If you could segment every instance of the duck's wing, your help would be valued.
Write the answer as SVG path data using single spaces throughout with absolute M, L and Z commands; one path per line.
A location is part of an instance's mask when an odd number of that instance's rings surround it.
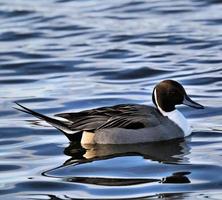
M 122 110 L 124 111 L 120 114 L 115 116 L 110 117 L 106 122 L 96 129 L 114 128 L 118 127 L 116 128 L 134 129 L 138 129 L 142 128 L 151 127 L 159 125 L 162 118 L 162 115 L 154 108 L 149 106 L 141 105 L 130 105 L 130 108 L 127 109 L 127 106 L 126 109 L 128 110 Z
M 64 133 L 70 141 L 81 141 L 81 136 L 83 131 L 95 131 L 100 129 L 113 128 L 139 129 L 141 128 L 157 126 L 160 122 L 163 117 L 155 108 L 143 105 L 126 105 L 124 104 L 111 107 L 106 107 L 84 111 L 77 113 L 65 113 L 57 114 L 56 116 L 66 119 L 66 121 L 53 118 L 42 114 L 28 108 L 18 103 L 16 103 L 18 107 L 17 110 L 30 114 L 40 119 L 45 121 Z
M 70 122 L 72 122 L 70 126 L 71 130 L 91 130 L 91 131 L 100 129 L 111 128 L 117 128 L 136 129 L 155 126 L 159 124 L 161 116 L 158 111 L 154 108 L 149 106 L 141 105 L 127 104 L 123 104 L 110 107 L 104 107 L 96 109 L 88 110 L 76 113 L 63 113 L 55 115 L 55 116 L 64 118 Z

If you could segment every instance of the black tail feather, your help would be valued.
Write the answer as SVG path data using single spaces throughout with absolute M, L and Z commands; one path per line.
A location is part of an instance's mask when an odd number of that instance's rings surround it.
M 69 127 L 67 123 L 63 122 L 53 118 L 47 116 L 39 113 L 28 108 L 22 105 L 17 102 L 14 103 L 20 107 L 20 108 L 13 107 L 16 109 L 20 111 L 24 112 L 28 114 L 30 114 L 40 119 L 45 121 L 57 129 L 64 133 L 67 138 L 71 141 L 73 141 L 73 138 L 76 138 L 72 136 L 76 134 L 69 134 L 65 132 L 65 130 L 70 131 L 72 131 Z

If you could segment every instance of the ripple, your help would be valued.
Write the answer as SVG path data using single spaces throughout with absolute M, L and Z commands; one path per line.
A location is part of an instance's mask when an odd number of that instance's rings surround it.
M 38 32 L 40 33 L 37 32 L 33 33 L 21 33 L 10 31 L 2 33 L 0 35 L 0 41 L 11 41 L 9 42 L 14 41 L 21 40 L 32 39 L 36 37 L 41 37 L 43 36 L 42 33 Z
M 167 73 L 167 71 L 161 70 L 151 69 L 153 68 L 141 67 L 143 68 L 128 70 L 130 69 L 125 70 L 111 71 L 98 72 L 93 74 L 93 76 L 103 76 L 105 79 L 110 80 L 125 80 L 140 79 L 147 78 L 149 77 L 161 75 Z
M 37 80 L 29 79 L 9 79 L 7 80 L 0 80 L 0 83 L 3 84 L 24 84 L 32 82 L 35 82 Z
M 17 17 L 31 15 L 32 15 L 34 11 L 32 10 L 33 11 L 27 10 L 22 9 L 20 10 L 5 11 L 1 10 L 0 13 L 0 15 L 6 17 L 14 17 L 12 18 Z
M 127 58 L 135 56 L 136 55 L 132 55 L 132 52 L 128 50 L 120 49 L 111 49 L 113 50 L 108 50 L 105 52 L 104 52 L 100 55 L 98 55 L 98 54 L 92 57 L 96 58 L 100 59 L 98 58 L 110 59 L 123 58 Z
M 20 166 L 10 165 L 4 165 L 0 164 L 0 172 L 5 171 L 9 171 L 16 170 L 20 169 Z
M 81 60 L 77 61 L 59 61 L 61 62 L 55 61 L 43 61 L 45 62 L 37 61 L 32 61 L 19 63 L 15 63 L 3 64 L 0 66 L 1 69 L 5 69 L 10 70 L 8 69 L 16 70 L 16 75 L 21 75 L 42 74 L 46 74 L 51 73 L 51 74 L 59 72 L 61 72 L 59 73 L 71 71 L 73 70 L 73 66 L 76 65 L 84 63 L 86 63 L 85 61 Z

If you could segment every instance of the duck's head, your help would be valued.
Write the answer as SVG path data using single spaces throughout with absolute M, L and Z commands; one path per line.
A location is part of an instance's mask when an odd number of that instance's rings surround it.
M 187 95 L 185 90 L 181 84 L 173 80 L 164 80 L 155 86 L 152 97 L 154 103 L 160 111 L 169 112 L 175 110 L 175 106 L 178 105 L 182 104 L 198 109 L 202 109 L 205 107 L 195 102 Z

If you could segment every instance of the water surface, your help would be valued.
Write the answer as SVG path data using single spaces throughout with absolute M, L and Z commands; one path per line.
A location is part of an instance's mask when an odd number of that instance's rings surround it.
M 222 199 L 222 193 L 222 125 L 222 100 L 222 60 L 221 56 L 222 44 L 222 5 L 220 0 L 182 0 L 176 1 L 158 0 L 152 1 L 108 0 L 104 1 L 94 0 L 76 1 L 62 0 L 34 1 L 22 0 L 12 1 L 1 0 L 0 5 L 0 98 L 0 156 L 0 174 L 1 178 L 0 193 L 2 199 L 140 199 Z M 153 86 L 162 79 L 174 79 L 182 83 L 192 98 L 205 106 L 206 110 L 196 110 L 182 106 L 178 107 L 190 121 L 194 130 L 190 138 L 167 142 L 133 145 L 109 145 L 81 146 L 77 144 L 70 144 L 60 132 L 30 116 L 12 109 L 13 102 L 17 101 L 43 114 L 52 115 L 59 112 L 79 111 L 85 109 L 124 103 L 133 103 L 152 104 L 151 97 Z

